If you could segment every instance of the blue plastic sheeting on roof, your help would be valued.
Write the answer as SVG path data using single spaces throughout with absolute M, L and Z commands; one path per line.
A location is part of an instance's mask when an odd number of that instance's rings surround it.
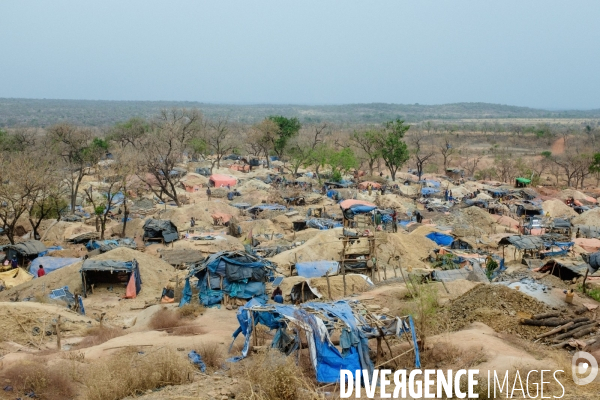
M 56 270 L 66 266 L 71 265 L 80 261 L 80 258 L 69 258 L 47 257 L 38 257 L 32 261 L 29 270 L 29 272 L 33 275 L 34 279 L 37 278 L 37 274 L 40 265 L 43 265 L 46 274 L 50 273 Z
M 421 194 L 423 195 L 427 195 L 434 194 L 440 192 L 440 190 L 433 188 L 423 187 L 421 190 Z
M 60 246 L 50 246 L 52 247 L 48 247 L 45 251 L 38 253 L 38 257 L 42 257 L 48 254 L 49 252 L 54 251 L 62 250 L 64 249 Z
M 454 238 L 450 235 L 445 234 L 437 232 L 432 232 L 428 234 L 427 233 L 426 237 L 431 240 L 433 241 L 438 245 L 443 246 L 447 246 L 451 245 L 454 240 Z
M 404 227 L 408 226 L 412 221 L 410 220 L 402 220 L 398 222 L 400 223 L 399 224 Z
M 376 206 L 372 206 L 359 204 L 356 204 L 349 207 L 349 208 L 354 214 L 367 213 L 372 211 L 376 209 L 377 208 Z
M 328 271 L 330 275 L 338 274 L 339 268 L 339 263 L 335 261 L 315 261 L 311 262 L 306 262 L 296 263 L 295 266 L 299 276 L 307 278 L 320 277 L 324 277 Z
M 279 159 L 279 157 L 277 156 L 270 156 L 270 160 L 273 161 L 278 161 Z

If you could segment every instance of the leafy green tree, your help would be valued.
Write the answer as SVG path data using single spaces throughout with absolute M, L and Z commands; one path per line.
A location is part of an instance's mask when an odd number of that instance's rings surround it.
M 277 156 L 282 157 L 285 151 L 288 141 L 299 133 L 301 126 L 300 121 L 296 118 L 288 118 L 281 116 L 271 116 L 267 118 L 272 121 L 278 125 L 279 130 L 273 144 L 273 150 Z
M 410 129 L 410 125 L 405 125 L 403 120 L 397 119 L 394 121 L 390 121 L 385 124 L 385 129 L 377 135 L 377 141 L 380 147 L 381 157 L 389 170 L 393 181 L 395 181 L 396 175 L 399 169 L 408 161 L 410 154 L 407 145 L 403 140 L 405 133 Z
M 125 122 L 116 124 L 111 130 L 107 136 L 107 140 L 118 143 L 121 148 L 131 146 L 135 148 L 139 147 L 140 142 L 143 138 L 150 130 L 150 125 L 146 120 L 139 118 L 132 118 Z
M 340 181 L 342 176 L 342 173 L 346 173 L 353 168 L 356 168 L 358 165 L 358 161 L 352 149 L 350 148 L 343 148 L 340 150 L 335 152 L 331 152 L 329 156 L 328 162 L 332 169 L 332 179 Z
M 307 165 L 312 165 L 315 169 L 315 173 L 320 183 L 321 181 L 321 177 L 318 171 L 325 166 L 328 162 L 329 156 L 332 150 L 329 146 L 323 143 L 321 143 L 316 146 L 310 154 L 309 158 L 307 161 Z

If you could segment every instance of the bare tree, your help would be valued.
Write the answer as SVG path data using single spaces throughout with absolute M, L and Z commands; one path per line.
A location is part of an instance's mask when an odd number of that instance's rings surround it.
M 424 165 L 433 157 L 435 153 L 431 140 L 432 139 L 431 135 L 424 131 L 420 130 L 415 130 L 410 138 L 412 159 L 414 159 L 417 169 L 417 174 L 420 180 L 423 174 Z
M 164 201 L 165 197 L 174 201 L 177 206 L 181 206 L 181 199 L 178 195 L 177 188 L 179 188 L 183 171 L 176 169 L 177 165 L 183 161 L 183 155 L 190 145 L 191 141 L 200 137 L 203 132 L 202 117 L 198 110 L 175 109 L 171 110 L 163 110 L 160 115 L 152 124 L 151 130 L 143 139 L 137 158 L 138 167 L 136 172 L 140 180 L 144 182 L 157 197 Z
M 204 139 L 208 150 L 214 157 L 211 167 L 211 172 L 215 165 L 220 168 L 221 159 L 226 155 L 236 148 L 237 141 L 235 139 L 235 134 L 227 118 L 219 118 L 216 120 L 207 120 L 205 126 Z
M 460 164 L 462 168 L 466 171 L 469 177 L 474 176 L 478 166 L 480 162 L 483 157 L 483 155 L 476 152 L 465 151 Z
M 266 159 L 268 168 L 271 167 L 269 155 L 273 148 L 274 144 L 277 139 L 280 128 L 275 122 L 269 119 L 265 119 L 262 121 L 254 125 L 251 130 L 248 141 L 252 143 L 253 148 L 258 150 L 257 154 L 263 154 Z
M 63 162 L 64 167 L 66 171 L 67 180 L 70 191 L 70 198 L 71 212 L 75 211 L 79 187 L 83 178 L 86 173 L 86 168 L 96 163 L 106 150 L 101 146 L 102 141 L 94 143 L 94 137 L 93 132 L 89 129 L 76 127 L 68 124 L 60 124 L 52 127 L 48 130 L 48 138 L 53 149 Z
M 452 158 L 456 152 L 456 150 L 452 144 L 449 136 L 445 135 L 438 147 L 440 153 L 443 159 L 443 164 L 444 172 L 446 171 L 450 162 L 451 162 Z
M 374 174 L 374 167 L 375 163 L 380 157 L 380 147 L 377 140 L 378 134 L 376 131 L 370 130 L 360 132 L 354 132 L 350 138 L 351 142 L 355 144 L 360 150 L 363 154 L 364 159 L 367 163 L 369 170 L 369 174 L 372 175 Z
M 318 145 L 323 142 L 322 137 L 329 127 L 327 123 L 323 123 L 312 127 L 310 131 L 305 130 L 300 132 L 298 136 L 292 138 L 289 143 L 289 152 L 291 159 L 290 163 L 293 174 L 296 175 L 300 166 L 307 164 L 312 154 Z
M 96 228 L 100 233 L 100 239 L 103 240 L 105 235 L 106 225 L 113 207 L 118 204 L 119 194 L 122 188 L 122 180 L 118 173 L 118 163 L 111 163 L 103 166 L 99 166 L 100 174 L 104 182 L 102 186 L 95 190 L 99 192 L 96 196 L 92 186 L 84 190 L 86 198 L 92 206 L 96 220 Z

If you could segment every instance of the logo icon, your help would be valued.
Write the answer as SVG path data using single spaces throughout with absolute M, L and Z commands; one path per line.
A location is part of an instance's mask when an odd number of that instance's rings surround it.
M 597 377 L 598 373 L 598 361 L 589 353 L 580 351 L 575 353 L 572 359 L 572 375 L 574 383 L 578 385 L 586 385 L 590 383 Z M 577 363 L 579 359 L 584 359 L 587 361 L 580 361 Z M 580 376 L 587 374 L 584 378 Z

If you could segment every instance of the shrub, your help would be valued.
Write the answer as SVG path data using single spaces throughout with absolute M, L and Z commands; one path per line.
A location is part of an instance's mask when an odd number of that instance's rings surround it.
M 85 373 L 84 383 L 88 400 L 118 400 L 130 396 L 135 396 L 147 391 L 170 385 L 178 385 L 190 382 L 194 370 L 188 360 L 181 356 L 174 350 L 170 348 L 162 348 L 153 352 L 143 353 L 139 352 L 135 349 L 128 349 L 111 357 L 99 360 L 89 365 Z
M 150 320 L 149 325 L 152 329 L 159 330 L 166 330 L 170 328 L 174 328 L 183 325 L 183 323 L 181 320 L 181 315 L 175 310 L 170 309 L 166 308 L 162 308 L 154 314 Z
M 63 369 L 57 366 L 49 367 L 41 363 L 27 362 L 14 364 L 6 368 L 1 374 L 3 382 L 3 386 L 13 386 L 14 398 L 34 392 L 37 398 L 49 400 L 61 400 L 75 397 L 75 387 L 71 380 L 66 374 Z
M 198 303 L 193 304 L 189 303 L 183 306 L 178 308 L 177 311 L 180 316 L 184 318 L 196 318 L 200 315 L 202 315 L 205 309 L 206 308 L 202 305 Z
M 222 349 L 218 345 L 214 344 L 203 344 L 196 350 L 201 356 L 203 361 L 208 368 L 214 370 L 222 368 L 225 358 Z
M 240 399 L 267 400 L 292 400 L 318 398 L 315 388 L 305 376 L 300 367 L 296 365 L 294 357 L 287 357 L 278 351 L 272 350 L 264 353 L 256 355 L 251 358 L 246 360 L 241 372 L 245 383 L 236 397 Z
M 114 338 L 124 335 L 125 333 L 122 329 L 100 325 L 100 326 L 89 328 L 86 332 L 86 337 L 80 342 L 74 348 L 83 348 L 95 346 L 103 343 Z

